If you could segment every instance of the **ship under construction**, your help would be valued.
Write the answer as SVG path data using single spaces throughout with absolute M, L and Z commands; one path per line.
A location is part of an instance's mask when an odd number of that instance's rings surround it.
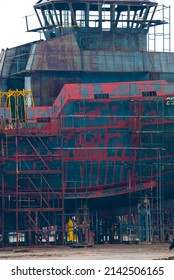
M 34 15 L 25 17 L 27 32 L 37 32 L 41 35 L 38 40 L 1 51 L 0 60 L 0 246 L 29 246 L 45 244 L 61 245 L 84 244 L 88 246 L 105 242 L 116 243 L 169 242 L 174 233 L 174 147 L 173 143 L 174 131 L 174 55 L 171 51 L 170 16 L 170 6 L 160 5 L 154 1 L 140 0 L 41 0 L 34 5 Z

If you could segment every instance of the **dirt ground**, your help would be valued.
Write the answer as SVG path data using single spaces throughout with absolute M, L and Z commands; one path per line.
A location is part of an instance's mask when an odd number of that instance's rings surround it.
M 25 260 L 30 259 L 38 259 L 67 260 L 114 260 L 144 260 L 167 259 L 174 259 L 174 250 L 169 252 L 169 244 L 164 244 L 109 244 L 95 245 L 91 247 L 78 248 L 74 248 L 58 246 L 53 246 L 31 247 L 26 247 L 10 248 L 0 249 L 0 260 L 4 260 L 9 259 L 13 260 L 17 259 L 21 259 Z

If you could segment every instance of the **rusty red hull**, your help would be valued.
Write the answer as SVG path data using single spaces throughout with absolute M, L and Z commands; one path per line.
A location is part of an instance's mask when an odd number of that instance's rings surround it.
M 42 185 L 42 192 L 51 192 L 54 200 L 54 193 L 62 193 L 63 188 L 66 198 L 93 198 L 111 196 L 116 196 L 122 194 L 147 190 L 159 186 L 159 176 L 163 173 L 163 182 L 170 189 L 174 180 L 172 163 L 174 159 L 174 152 L 170 140 L 174 132 L 173 107 L 174 101 L 174 85 L 164 81 L 142 82 L 94 84 L 81 84 L 65 85 L 52 106 L 48 107 L 32 107 L 27 109 L 27 120 L 17 126 L 3 127 L 4 137 L 8 137 L 9 141 L 8 155 L 5 159 L 5 175 L 6 193 L 13 190 L 17 175 L 19 182 L 19 193 L 25 197 L 29 189 L 32 196 L 34 196 L 40 177 L 44 178 Z M 15 148 L 16 135 L 19 139 L 18 148 Z M 16 165 L 19 170 L 16 176 Z M 13 122 L 9 118 L 9 123 Z M 5 141 L 2 137 L 1 141 Z M 25 192 L 23 187 L 25 184 Z

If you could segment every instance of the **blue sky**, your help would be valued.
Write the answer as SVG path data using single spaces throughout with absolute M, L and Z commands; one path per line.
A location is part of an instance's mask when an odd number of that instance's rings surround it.
M 31 33 L 26 32 L 25 16 L 28 15 L 35 14 L 35 12 L 32 5 L 36 4 L 37 0 L 0 0 L 0 50 L 3 48 L 10 48 L 25 43 L 39 39 L 39 34 Z
M 33 4 L 34 6 L 38 0 L 0 0 L 0 5 L 1 3 L 0 10 L 0 52 L 3 47 L 4 49 L 9 48 L 33 41 L 38 40 L 41 36 L 37 33 L 30 33 L 26 32 L 25 16 L 28 15 L 34 15 L 35 13 L 33 8 Z M 158 3 L 165 3 L 165 5 L 171 5 L 172 13 L 174 13 L 174 1 L 172 0 L 157 0 Z M 34 17 L 30 16 L 29 19 L 29 26 L 31 26 L 31 21 Z M 174 42 L 174 37 L 172 33 L 172 36 L 171 41 Z M 172 46 L 172 51 L 174 51 L 174 46 Z M 171 22 L 171 27 L 173 26 L 173 22 Z M 171 15 L 171 20 L 172 20 L 172 16 Z M 171 31 L 174 32 L 174 30 Z

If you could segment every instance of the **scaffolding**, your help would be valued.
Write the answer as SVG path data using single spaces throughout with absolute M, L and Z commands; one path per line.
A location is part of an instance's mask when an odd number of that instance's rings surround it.
M 50 168 L 50 159 L 54 159 L 54 156 L 46 145 L 45 140 L 38 135 L 32 135 L 29 129 L 28 129 L 26 134 L 21 136 L 20 129 L 22 129 L 17 127 L 14 129 L 5 129 L 1 136 L 2 153 L 1 157 L 2 161 L 1 168 L 1 177 L 2 182 L 1 187 L 2 209 L 2 220 L 1 224 L 2 234 L 2 246 L 6 246 L 7 244 L 19 246 L 19 245 L 50 244 L 56 244 L 64 242 L 62 234 L 63 230 L 63 210 L 64 206 L 63 201 L 63 187 L 59 185 L 53 187 L 50 182 L 53 180 L 60 181 L 62 174 L 61 168 L 57 169 Z M 8 169 L 8 162 L 14 162 L 14 166 Z M 13 146 L 14 154 L 10 153 L 11 145 Z M 58 213 L 61 213 L 61 218 L 59 217 Z M 8 220 L 8 224 L 4 221 Z M 10 130 L 11 135 L 8 134 Z
M 164 23 L 162 26 L 155 26 L 150 29 L 148 33 L 148 39 L 147 37 L 148 47 L 148 51 L 157 52 L 163 51 L 164 52 L 170 52 L 171 50 L 171 6 L 167 6 L 163 4 L 164 5 L 158 5 L 158 7 L 155 14 L 155 18 L 157 18 L 157 17 L 162 19 Z

